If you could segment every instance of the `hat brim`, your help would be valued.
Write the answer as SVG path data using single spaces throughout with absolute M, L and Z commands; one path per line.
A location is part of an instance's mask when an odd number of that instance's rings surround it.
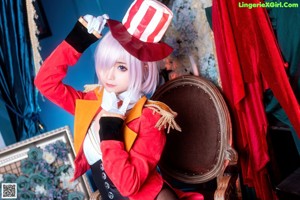
M 142 61 L 146 62 L 150 62 L 162 60 L 171 54 L 173 50 L 174 49 L 167 44 L 163 42 L 153 43 L 148 42 L 144 42 L 136 38 L 130 34 L 129 33 L 121 22 L 114 20 L 108 19 L 107 22 L 113 37 L 122 45 L 122 47 L 132 55 Z

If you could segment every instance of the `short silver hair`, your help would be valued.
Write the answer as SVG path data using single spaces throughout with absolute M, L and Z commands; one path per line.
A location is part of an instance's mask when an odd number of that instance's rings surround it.
M 101 40 L 96 49 L 94 57 L 95 57 L 95 68 L 99 83 L 101 85 L 100 74 L 100 70 L 107 70 L 113 66 L 120 59 L 125 61 L 128 67 L 130 75 L 130 82 L 128 90 L 135 92 L 139 92 L 145 95 L 152 95 L 157 87 L 159 79 L 159 75 L 158 62 L 143 62 L 138 59 L 127 52 L 112 35 L 109 31 Z

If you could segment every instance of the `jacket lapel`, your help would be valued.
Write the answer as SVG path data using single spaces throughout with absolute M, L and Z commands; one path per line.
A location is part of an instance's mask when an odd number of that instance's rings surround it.
M 148 99 L 144 96 L 139 100 L 129 113 L 125 120 L 124 133 L 124 138 L 125 148 L 127 152 L 129 152 L 137 136 L 137 133 L 132 130 L 128 127 L 128 123 L 135 119 L 139 118 L 141 116 L 143 107 L 145 103 L 147 100 Z
M 86 134 L 90 124 L 97 112 L 101 104 L 101 100 L 84 100 L 78 99 L 80 100 L 76 100 L 75 118 L 74 121 L 74 147 L 77 154 L 79 150 Z
M 79 150 L 84 139 L 90 124 L 97 112 L 100 107 L 102 102 L 103 90 L 98 87 L 94 91 L 96 95 L 97 99 L 95 100 L 77 99 L 76 102 L 75 114 L 74 125 L 74 145 L 75 151 L 77 154 Z

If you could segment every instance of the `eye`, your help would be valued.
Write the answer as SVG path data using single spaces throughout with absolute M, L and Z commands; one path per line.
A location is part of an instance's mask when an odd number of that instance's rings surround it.
M 124 72 L 128 70 L 126 66 L 124 65 L 118 65 L 117 68 L 118 69 Z

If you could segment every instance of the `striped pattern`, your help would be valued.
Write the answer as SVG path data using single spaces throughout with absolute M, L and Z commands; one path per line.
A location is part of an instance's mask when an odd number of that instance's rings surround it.
M 161 3 L 157 1 L 153 0 L 136 0 L 131 6 L 128 10 L 124 17 L 122 22 L 125 27 L 129 33 L 138 39 L 144 42 L 148 42 L 155 43 L 159 42 L 164 34 L 170 23 L 173 16 L 172 12 L 168 7 Z

